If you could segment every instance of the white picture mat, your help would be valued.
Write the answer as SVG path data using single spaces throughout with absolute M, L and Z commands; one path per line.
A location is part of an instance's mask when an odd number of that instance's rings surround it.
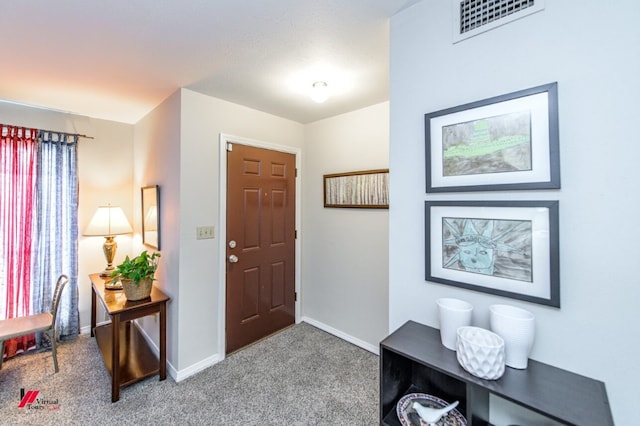
M 549 209 L 545 207 L 480 207 L 458 206 L 430 206 L 430 254 L 431 276 L 458 282 L 545 299 L 551 299 L 550 275 L 551 268 L 550 261 Z M 504 278 L 443 268 L 443 239 L 442 220 L 446 217 L 505 220 L 527 220 L 532 222 L 532 269 L 533 283 L 526 282 Z
M 546 182 L 551 180 L 549 134 L 549 105 L 548 92 L 536 94 L 431 118 L 430 120 L 431 180 L 433 187 L 466 186 L 504 184 L 521 183 Z M 443 152 L 442 127 L 521 111 L 529 111 L 531 118 L 531 140 L 532 170 L 481 174 L 450 176 L 444 176 L 443 167 Z

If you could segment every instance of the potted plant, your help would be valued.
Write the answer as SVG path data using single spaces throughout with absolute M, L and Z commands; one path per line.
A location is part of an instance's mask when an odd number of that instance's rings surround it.
M 150 296 L 152 285 L 152 281 L 155 280 L 154 274 L 157 268 L 158 259 L 161 253 L 155 252 L 151 255 L 145 250 L 139 255 L 131 259 L 127 255 L 123 262 L 115 268 L 111 275 L 112 281 L 119 279 L 122 283 L 126 298 L 132 301 L 145 299 Z

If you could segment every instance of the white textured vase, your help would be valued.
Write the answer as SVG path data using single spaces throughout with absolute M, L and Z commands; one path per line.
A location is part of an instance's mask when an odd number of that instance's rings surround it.
M 450 298 L 441 298 L 436 301 L 438 308 L 438 314 L 440 327 L 441 343 L 447 348 L 455 351 L 457 346 L 457 328 L 465 326 L 469 326 L 471 322 L 473 306 L 467 302 L 458 299 Z
M 532 313 L 524 309 L 508 305 L 490 305 L 490 326 L 492 331 L 502 337 L 505 343 L 505 362 L 507 366 L 517 369 L 526 369 L 528 365 L 528 359 L 534 342 L 535 334 L 535 318 Z
M 487 380 L 497 380 L 504 374 L 505 368 L 505 363 L 504 340 L 494 332 L 477 327 L 468 326 L 457 329 L 457 360 L 464 369 L 474 376 Z

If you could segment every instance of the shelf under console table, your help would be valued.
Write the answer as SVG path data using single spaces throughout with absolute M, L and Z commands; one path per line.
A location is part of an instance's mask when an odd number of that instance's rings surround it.
M 508 368 L 499 380 L 483 380 L 468 373 L 458 363 L 455 351 L 448 350 L 441 344 L 439 330 L 414 322 L 410 320 L 380 343 L 380 424 L 390 426 L 401 425 L 396 413 L 396 405 L 402 396 L 414 392 L 431 394 L 449 402 L 460 401 L 458 409 L 467 419 L 469 425 L 489 425 L 489 395 L 494 395 L 541 414 L 558 422 L 570 425 L 614 425 L 604 382 L 599 381 L 539 362 L 530 359 L 526 370 Z

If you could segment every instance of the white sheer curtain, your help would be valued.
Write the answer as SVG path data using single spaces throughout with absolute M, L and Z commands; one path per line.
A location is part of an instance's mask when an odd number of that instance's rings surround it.
M 51 306 L 53 288 L 59 275 L 65 273 L 69 278 L 69 282 L 62 295 L 58 317 L 58 328 L 61 339 L 74 338 L 79 332 L 77 275 L 77 252 L 78 230 L 77 215 L 78 203 L 77 150 L 77 136 L 47 131 L 40 131 L 37 166 L 36 201 L 36 227 L 33 258 L 32 305 L 37 312 L 45 312 L 50 310 Z

